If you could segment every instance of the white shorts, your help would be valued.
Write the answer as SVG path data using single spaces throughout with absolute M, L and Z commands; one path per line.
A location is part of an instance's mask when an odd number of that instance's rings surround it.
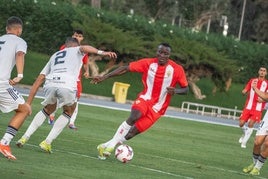
M 7 113 L 15 110 L 18 109 L 19 104 L 24 104 L 25 102 L 24 98 L 21 95 L 13 86 L 5 84 L 0 86 L 0 109 L 3 113 Z
M 76 101 L 76 90 L 73 90 L 65 88 L 50 87 L 48 88 L 44 88 L 45 95 L 45 99 L 44 100 L 41 104 L 45 106 L 49 104 L 54 104 L 56 103 L 61 106 L 58 107 L 66 106 L 64 105 L 69 106 L 73 105 Z
M 268 110 L 266 110 L 266 112 L 260 124 L 259 125 L 258 129 L 256 133 L 256 136 L 259 136 L 268 135 Z

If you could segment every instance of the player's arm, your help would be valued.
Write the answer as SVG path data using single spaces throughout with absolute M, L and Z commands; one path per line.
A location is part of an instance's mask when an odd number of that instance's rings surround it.
M 89 53 L 97 54 L 101 56 L 107 56 L 111 58 L 117 58 L 117 57 L 116 53 L 112 52 L 108 52 L 96 49 L 97 48 L 87 45 L 83 45 L 81 46 L 80 47 L 80 51 L 86 54 Z
M 251 80 L 249 81 L 248 82 L 243 90 L 241 91 L 243 95 L 246 95 L 251 88 L 252 83 L 251 85 L 252 81 Z
M 247 92 L 247 90 L 245 89 L 244 90 L 243 88 L 242 93 L 244 96 Z
M 87 63 L 85 64 L 83 64 L 84 72 L 83 76 L 86 78 L 89 78 L 89 64 Z
M 23 76 L 24 64 L 24 59 L 25 53 L 21 51 L 18 51 L 16 54 L 16 65 L 17 73 L 17 77 L 14 78 L 9 81 L 10 85 L 14 85 L 18 83 L 22 80 Z
M 110 78 L 114 76 L 118 76 L 123 74 L 129 71 L 129 66 L 123 66 L 119 67 L 113 71 L 103 76 L 98 76 L 93 78 L 91 82 L 91 83 L 96 84 L 106 79 Z
M 257 87 L 253 87 L 253 88 L 257 95 L 265 101 L 268 102 L 268 93 L 266 92 L 260 91 Z
M 166 88 L 169 95 L 170 94 L 172 95 L 177 94 L 182 95 L 187 94 L 189 90 L 188 86 L 180 88 L 168 87 Z
M 268 93 L 266 92 L 260 91 L 257 87 L 257 81 L 256 80 L 252 82 L 252 87 L 254 91 L 255 91 L 257 95 L 265 101 L 268 101 Z
M 26 103 L 30 105 L 31 105 L 32 102 L 39 88 L 43 83 L 45 80 L 45 76 L 44 74 L 40 74 L 35 81 L 32 86 L 28 97 Z

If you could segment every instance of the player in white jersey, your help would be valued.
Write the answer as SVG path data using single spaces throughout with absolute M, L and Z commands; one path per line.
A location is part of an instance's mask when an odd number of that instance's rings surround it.
M 22 147 L 29 139 L 32 134 L 41 126 L 47 117 L 56 109 L 57 103 L 62 104 L 63 113 L 58 117 L 48 135 L 44 141 L 39 144 L 42 150 L 51 153 L 51 144 L 57 137 L 68 123 L 74 111 L 76 103 L 77 80 L 82 64 L 82 59 L 85 53 L 90 53 L 97 54 L 105 56 L 109 56 L 111 58 L 116 58 L 116 54 L 113 52 L 104 52 L 97 49 L 91 46 L 87 45 L 78 46 L 79 44 L 76 38 L 67 38 L 64 49 L 59 51 L 52 55 L 50 59 L 34 83 L 32 87 L 28 98 L 27 103 L 31 104 L 37 91 L 41 84 L 45 81 L 44 88 L 45 98 L 42 104 L 45 107 L 37 113 L 26 131 L 19 141 L 15 144 L 19 147 Z
M 267 102 L 265 106 L 266 112 L 260 124 L 255 137 L 253 149 L 253 153 L 252 157 L 253 159 L 253 163 L 243 169 L 243 172 L 248 173 L 251 175 L 260 175 L 260 171 L 266 160 L 268 156 L 268 104 Z M 263 100 L 268 101 L 268 91 L 264 92 L 263 92 L 257 88 L 257 82 L 255 81 L 253 81 L 252 87 L 258 96 L 262 98 Z
M 0 37 L 0 87 L 0 109 L 4 114 L 15 110 L 15 115 L 11 119 L 4 135 L 0 142 L 0 152 L 7 158 L 12 160 L 16 160 L 16 158 L 11 152 L 9 144 L 14 137 L 26 118 L 31 112 L 30 104 L 26 104 L 23 98 L 12 86 L 20 82 L 23 77 L 24 63 L 24 57 L 26 53 L 27 49 L 27 44 L 20 36 L 22 33 L 23 23 L 21 19 L 17 17 L 13 16 L 8 18 L 6 26 L 6 34 Z M 16 64 L 17 76 L 11 80 L 11 72 Z

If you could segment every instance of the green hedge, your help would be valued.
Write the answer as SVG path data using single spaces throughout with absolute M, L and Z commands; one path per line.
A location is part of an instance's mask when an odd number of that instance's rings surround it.
M 161 22 L 149 23 L 147 19 L 137 16 L 130 17 L 124 14 L 109 12 L 91 8 L 85 5 L 74 6 L 66 1 L 54 0 L 56 1 L 14 0 L 2 0 L 0 6 L 1 34 L 5 33 L 5 21 L 9 16 L 14 15 L 21 17 L 25 23 L 24 27 L 23 38 L 28 42 L 29 50 L 49 54 L 55 52 L 64 41 L 66 37 L 71 35 L 74 28 L 82 28 L 85 32 L 85 43 L 89 43 L 99 48 L 116 51 L 119 55 L 119 59 L 127 62 L 142 57 L 155 55 L 156 45 L 163 41 L 169 42 L 173 48 L 172 58 L 183 65 L 186 68 L 192 65 L 200 65 L 205 64 L 213 67 L 215 71 L 214 77 L 214 82 L 220 84 L 229 75 L 233 75 L 233 81 L 239 82 L 243 82 L 255 75 L 260 65 L 264 65 L 268 66 L 268 49 L 266 44 L 262 45 L 251 42 L 238 42 L 231 37 L 224 37 L 218 34 L 193 33 L 190 29 L 184 29 Z

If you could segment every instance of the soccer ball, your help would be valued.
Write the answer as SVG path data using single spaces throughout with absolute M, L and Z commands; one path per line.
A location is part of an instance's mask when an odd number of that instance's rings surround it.
M 134 155 L 133 149 L 129 146 L 125 144 L 121 144 L 123 145 L 118 146 L 115 151 L 115 155 L 116 159 L 123 163 L 126 163 L 130 161 L 130 159 L 131 161 Z

